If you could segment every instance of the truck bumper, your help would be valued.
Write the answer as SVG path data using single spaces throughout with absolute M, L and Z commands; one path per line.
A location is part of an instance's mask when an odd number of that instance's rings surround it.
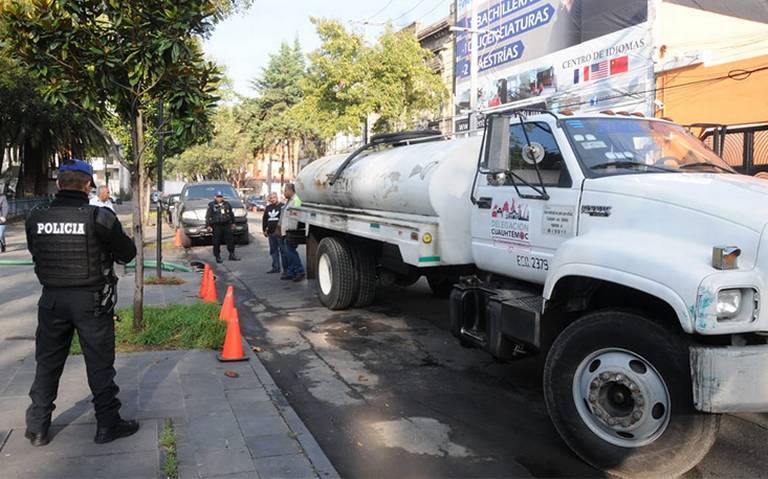
M 697 410 L 710 413 L 754 412 L 768 412 L 768 345 L 725 347 L 712 347 L 696 346 L 690 348 L 690 361 L 693 386 L 694 405 Z

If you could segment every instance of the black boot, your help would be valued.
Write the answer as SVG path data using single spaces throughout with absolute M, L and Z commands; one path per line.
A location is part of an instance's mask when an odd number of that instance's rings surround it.
M 0 242 L 0 253 L 2 253 L 6 252 L 6 246 L 5 242 Z
M 234 252 L 231 252 L 228 259 L 231 261 L 240 261 L 240 258 L 236 256 Z
M 223 263 L 223 261 L 221 257 L 220 256 L 216 256 L 215 258 L 217 263 Z
M 123 437 L 131 436 L 139 430 L 139 423 L 134 420 L 128 420 L 120 419 L 115 425 L 108 427 L 98 427 L 94 442 L 100 444 L 107 443 Z
M 38 447 L 44 446 L 48 444 L 50 440 L 48 435 L 48 431 L 44 430 L 43 432 L 35 433 L 31 432 L 27 430 L 25 433 L 25 438 L 28 439 L 33 446 Z

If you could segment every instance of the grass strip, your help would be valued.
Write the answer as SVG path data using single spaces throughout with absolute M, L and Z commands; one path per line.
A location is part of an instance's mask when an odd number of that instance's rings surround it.
M 198 303 L 157 307 L 144 307 L 143 329 L 137 332 L 133 330 L 133 314 L 132 307 L 121 308 L 117 313 L 121 320 L 115 323 L 116 347 L 117 352 L 129 352 L 153 350 L 184 349 L 217 349 L 222 346 L 226 330 L 226 322 L 218 320 L 219 308 L 217 304 Z M 74 354 L 82 354 L 76 334 L 70 350 Z
M 166 419 L 163 430 L 161 432 L 158 443 L 164 454 L 164 462 L 162 468 L 162 470 L 166 477 L 170 479 L 178 479 L 178 464 L 176 448 L 176 437 L 172 419 Z
M 157 276 L 150 276 L 145 278 L 144 283 L 147 285 L 178 285 L 185 284 L 185 281 L 181 278 L 174 276 L 163 276 L 158 278 Z

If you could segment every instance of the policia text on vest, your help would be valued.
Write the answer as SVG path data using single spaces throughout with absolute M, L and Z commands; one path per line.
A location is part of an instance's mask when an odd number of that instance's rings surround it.
M 31 403 L 26 414 L 27 429 L 26 436 L 35 446 L 47 445 L 49 428 L 60 377 L 68 354 L 74 331 L 77 331 L 86 364 L 88 381 L 92 391 L 97 423 L 95 442 L 105 442 L 134 433 L 138 428 L 138 422 L 122 420 L 119 413 L 121 404 L 117 397 L 119 389 L 114 380 L 115 337 L 113 317 L 114 300 L 111 293 L 116 281 L 113 271 L 113 261 L 128 262 L 136 256 L 136 250 L 132 240 L 125 233 L 115 213 L 108 209 L 89 205 L 85 191 L 62 189 L 50 205 L 33 210 L 27 219 L 26 228 L 28 247 L 33 257 L 36 275 L 43 287 L 38 306 L 38 325 L 36 335 L 36 376 L 30 391 Z

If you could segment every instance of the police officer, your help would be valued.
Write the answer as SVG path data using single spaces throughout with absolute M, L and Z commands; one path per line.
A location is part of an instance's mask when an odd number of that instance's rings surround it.
M 222 191 L 217 191 L 214 201 L 210 202 L 206 214 L 206 225 L 212 229 L 213 243 L 213 253 L 218 264 L 222 262 L 220 252 L 220 248 L 222 241 L 226 243 L 227 249 L 229 253 L 229 260 L 234 261 L 239 261 L 239 258 L 235 256 L 235 249 L 233 231 L 235 227 L 235 222 L 233 210 L 231 204 L 225 200 Z
M 69 160 L 59 168 L 58 183 L 59 190 L 50 206 L 38 207 L 30 213 L 26 225 L 28 247 L 33 256 L 35 273 L 43 287 L 38 306 L 38 325 L 36 335 L 36 375 L 29 394 L 32 402 L 26 413 L 27 428 L 25 436 L 33 446 L 45 446 L 49 441 L 48 432 L 59 382 L 69 351 L 74 331 L 77 331 L 84 357 L 97 420 L 96 443 L 104 443 L 133 434 L 140 428 L 137 421 L 121 419 L 119 412 L 121 404 L 117 397 L 119 389 L 114 381 L 115 335 L 113 323 L 116 279 L 113 270 L 113 261 L 128 262 L 136 256 L 136 249 L 132 241 L 124 232 L 114 212 L 106 208 L 89 205 L 88 195 L 93 181 L 93 172 L 90 165 L 80 160 Z

